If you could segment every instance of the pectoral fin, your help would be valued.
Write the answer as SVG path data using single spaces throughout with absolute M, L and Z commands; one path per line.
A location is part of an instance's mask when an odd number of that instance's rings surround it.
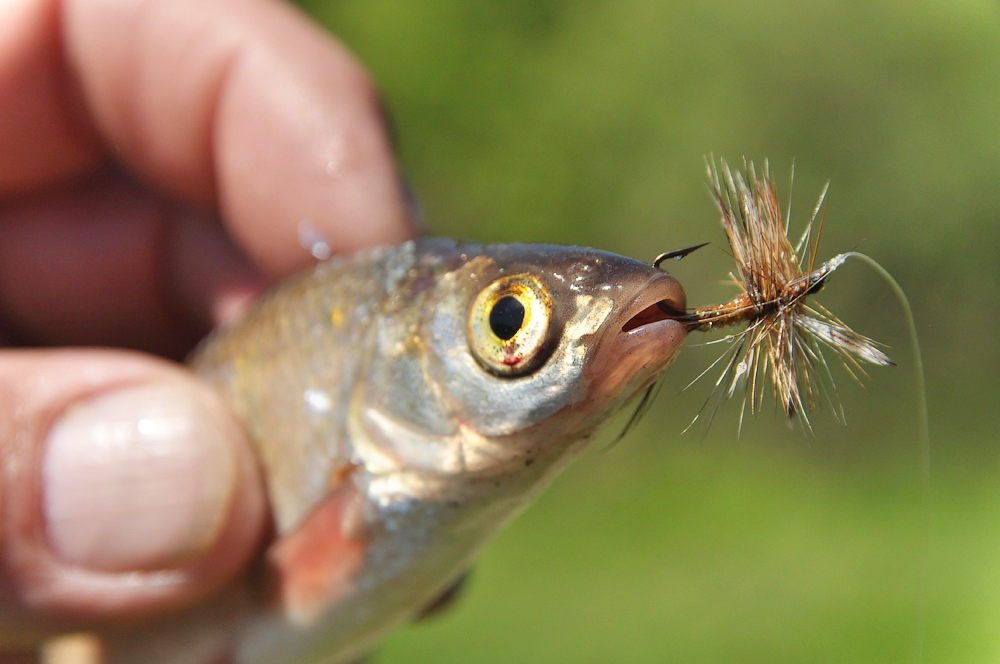
M 309 626 L 329 607 L 351 590 L 355 576 L 360 568 L 367 546 L 363 530 L 363 497 L 351 481 L 345 481 L 320 502 L 295 530 L 280 538 L 267 553 L 268 563 L 275 575 L 275 589 L 279 606 L 292 623 L 301 626 Z

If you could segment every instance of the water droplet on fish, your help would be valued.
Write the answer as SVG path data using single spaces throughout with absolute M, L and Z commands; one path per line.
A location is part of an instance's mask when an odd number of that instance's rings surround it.
M 329 412 L 332 408 L 333 404 L 330 395 L 324 390 L 313 388 L 305 389 L 304 397 L 308 410 L 315 414 L 324 414 Z
M 302 220 L 298 226 L 298 238 L 300 245 L 308 251 L 315 258 L 322 261 L 328 259 L 331 255 L 331 251 L 330 246 L 325 237 L 320 231 L 315 228 L 309 220 Z

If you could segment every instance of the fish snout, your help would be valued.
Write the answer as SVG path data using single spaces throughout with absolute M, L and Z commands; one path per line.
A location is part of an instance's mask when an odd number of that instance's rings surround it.
M 676 319 L 678 314 L 685 311 L 686 299 L 683 288 L 676 279 L 665 273 L 658 273 L 633 298 L 608 325 L 593 361 L 592 376 L 595 386 L 606 394 L 618 393 L 631 383 L 649 384 L 668 368 L 684 344 L 688 329 L 684 323 Z

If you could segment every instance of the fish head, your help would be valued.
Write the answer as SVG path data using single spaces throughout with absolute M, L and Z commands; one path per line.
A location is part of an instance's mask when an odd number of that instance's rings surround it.
M 374 346 L 352 417 L 355 446 L 371 472 L 417 474 L 424 486 L 438 486 L 432 479 L 480 479 L 532 475 L 524 483 L 536 483 L 537 475 L 571 457 L 599 424 L 648 387 L 669 367 L 685 340 L 685 327 L 662 312 L 661 302 L 669 310 L 684 311 L 684 290 L 672 276 L 636 260 L 587 248 L 518 244 L 481 246 L 425 241 L 418 243 L 411 267 L 392 297 L 372 341 Z

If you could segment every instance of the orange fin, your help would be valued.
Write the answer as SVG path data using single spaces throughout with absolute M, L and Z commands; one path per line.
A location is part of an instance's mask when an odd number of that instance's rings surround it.
M 363 497 L 352 482 L 348 481 L 341 484 L 317 505 L 297 528 L 279 539 L 267 553 L 268 563 L 276 577 L 277 600 L 285 615 L 296 625 L 307 626 L 313 623 L 325 610 L 351 590 L 355 576 L 361 566 L 367 545 L 363 531 Z

